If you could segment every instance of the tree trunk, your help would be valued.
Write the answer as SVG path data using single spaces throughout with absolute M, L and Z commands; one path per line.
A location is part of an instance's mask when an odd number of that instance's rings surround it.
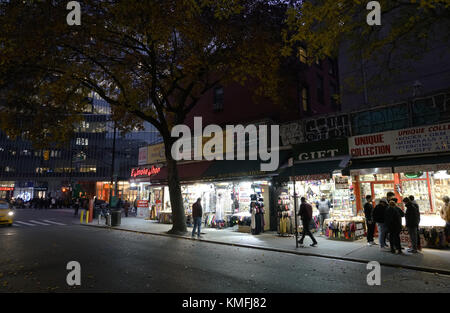
M 177 161 L 172 158 L 171 153 L 171 143 L 165 144 L 166 156 L 168 171 L 168 183 L 172 213 L 173 228 L 167 233 L 173 234 L 182 235 L 187 233 L 185 210 L 183 204 L 180 181 L 179 179 L 177 167 Z M 170 138 L 168 141 L 170 142 Z

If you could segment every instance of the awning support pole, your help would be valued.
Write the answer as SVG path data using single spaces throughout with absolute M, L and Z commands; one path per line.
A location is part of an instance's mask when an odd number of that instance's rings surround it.
M 295 175 L 294 177 L 294 207 L 295 225 L 295 236 L 296 248 L 298 248 L 298 233 L 297 216 L 297 198 L 295 186 L 296 184 Z

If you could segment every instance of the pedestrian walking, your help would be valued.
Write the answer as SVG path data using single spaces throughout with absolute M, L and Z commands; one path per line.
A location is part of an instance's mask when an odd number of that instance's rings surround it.
M 192 234 L 192 238 L 194 238 L 196 230 L 197 228 L 198 230 L 197 238 L 201 238 L 200 233 L 201 235 L 201 227 L 202 213 L 201 198 L 198 198 L 196 202 L 193 204 L 192 209 L 192 214 L 194 222 Z
M 322 195 L 321 199 L 315 203 L 320 214 L 319 216 L 319 220 L 320 224 L 321 234 L 323 234 L 325 233 L 324 228 L 324 221 L 329 218 L 329 214 L 331 206 L 330 200 L 326 199 L 325 195 Z
M 400 233 L 402 229 L 402 217 L 404 217 L 404 212 L 398 207 L 396 202 L 396 198 L 391 198 L 389 205 L 386 209 L 385 214 L 385 223 L 387 227 L 389 233 L 390 249 L 392 253 L 397 253 L 401 255 L 402 251 L 400 239 Z
M 413 253 L 417 253 L 418 247 L 418 240 L 419 238 L 418 229 L 420 221 L 420 212 L 418 206 L 413 203 L 409 198 L 404 198 L 403 201 L 406 207 L 405 218 L 406 222 L 406 226 L 411 240 L 411 248 L 406 251 Z
M 310 226 L 312 218 L 312 206 L 308 203 L 306 201 L 305 197 L 301 197 L 301 203 L 299 212 L 298 216 L 299 215 L 302 221 L 303 229 L 302 236 L 300 240 L 298 241 L 301 246 L 303 246 L 303 242 L 306 235 L 307 235 L 311 238 L 313 242 L 313 243 L 309 246 L 314 247 L 318 244 L 316 240 L 310 231 Z
M 373 210 L 374 210 L 372 202 L 372 196 L 367 194 L 366 198 L 366 202 L 364 206 L 364 212 L 366 221 L 367 229 L 367 238 L 368 244 L 369 246 L 376 245 L 374 241 L 375 221 L 374 223 L 373 216 Z
M 375 207 L 373 211 L 372 217 L 378 228 L 379 234 L 379 241 L 380 249 L 383 249 L 388 248 L 388 244 L 387 246 L 386 241 L 387 228 L 385 224 L 385 213 L 388 206 L 388 202 L 387 202 L 386 198 L 382 198 L 379 202 Z
M 125 217 L 128 217 L 128 215 L 130 207 L 130 202 L 129 204 L 128 200 L 125 200 L 123 207 L 124 209 Z

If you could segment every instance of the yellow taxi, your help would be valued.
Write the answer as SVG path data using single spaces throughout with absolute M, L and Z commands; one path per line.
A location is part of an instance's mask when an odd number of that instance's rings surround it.
M 0 200 L 0 225 L 3 224 L 7 224 L 8 226 L 12 226 L 13 222 L 14 214 L 14 212 L 10 207 L 9 203 L 3 200 Z

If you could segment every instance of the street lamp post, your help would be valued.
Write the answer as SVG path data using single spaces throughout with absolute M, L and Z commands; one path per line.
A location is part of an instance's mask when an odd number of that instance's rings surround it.
M 109 200 L 110 206 L 111 206 L 113 186 L 114 184 L 114 177 L 115 161 L 115 157 L 116 139 L 116 124 L 114 121 L 113 143 L 112 152 L 111 177 L 110 194 Z M 115 196 L 117 193 L 117 185 L 116 187 Z

